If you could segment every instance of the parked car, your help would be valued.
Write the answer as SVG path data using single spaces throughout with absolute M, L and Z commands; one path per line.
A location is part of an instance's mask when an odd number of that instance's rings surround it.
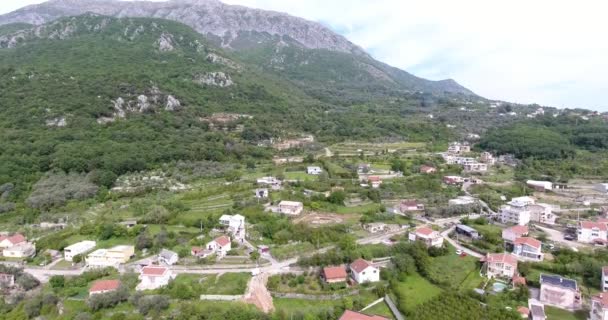
M 564 240 L 572 241 L 576 239 L 575 238 L 574 235 L 568 234 L 566 234 L 563 236 Z
M 464 252 L 462 250 L 458 249 L 457 251 L 456 249 L 456 254 L 459 255 L 460 255 Z

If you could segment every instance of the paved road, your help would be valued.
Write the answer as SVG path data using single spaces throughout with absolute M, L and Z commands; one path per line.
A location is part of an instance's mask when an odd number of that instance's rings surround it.
M 535 225 L 536 227 L 537 228 L 545 232 L 550 240 L 563 245 L 571 248 L 575 250 L 576 252 L 577 248 L 578 248 L 586 246 L 585 244 L 579 243 L 575 241 L 570 241 L 563 238 L 564 237 L 564 233 L 558 230 L 553 229 L 537 225 Z
M 441 233 L 442 237 L 453 246 L 458 249 L 461 250 L 469 255 L 474 257 L 479 258 L 483 257 L 483 255 L 479 253 L 465 247 L 459 244 L 448 236 L 450 232 L 452 232 L 455 228 L 456 227 L 452 227 L 448 229 L 447 229 Z

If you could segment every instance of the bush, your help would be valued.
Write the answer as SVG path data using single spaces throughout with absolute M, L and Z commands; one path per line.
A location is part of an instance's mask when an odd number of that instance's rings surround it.
M 89 297 L 87 301 L 87 304 L 91 310 L 96 311 L 105 308 L 110 308 L 115 306 L 120 303 L 125 301 L 129 299 L 129 294 L 126 288 L 120 287 L 118 290 L 111 292 L 100 294 L 96 294 Z
M 92 197 L 98 192 L 98 186 L 90 182 L 86 175 L 75 173 L 66 174 L 62 172 L 48 174 L 37 182 L 33 187 L 33 191 L 25 202 L 30 206 L 37 209 L 48 209 L 55 206 L 59 206 L 64 204 L 71 199 L 80 200 Z

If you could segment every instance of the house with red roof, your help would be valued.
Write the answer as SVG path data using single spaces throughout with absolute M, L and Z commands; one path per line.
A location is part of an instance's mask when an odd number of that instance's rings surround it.
M 26 237 L 19 233 L 15 233 L 14 235 L 8 236 L 9 235 L 0 236 L 0 248 L 4 249 L 12 247 L 16 245 L 21 244 L 26 242 Z
M 493 277 L 512 279 L 515 274 L 516 276 L 517 266 L 518 262 L 516 257 L 508 253 L 488 253 L 480 260 L 484 263 L 482 269 L 482 270 L 488 278 L 495 278 Z
M 527 236 L 529 232 L 529 228 L 526 226 L 520 225 L 516 225 L 502 230 L 502 238 L 505 242 L 509 244 L 513 244 L 516 239 L 522 237 Z
M 372 188 L 379 188 L 382 183 L 382 179 L 378 176 L 368 176 L 367 179 L 368 183 L 370 184 Z
M 218 237 L 206 245 L 206 249 L 208 252 L 215 253 L 218 258 L 221 258 L 225 256 L 231 249 L 231 241 L 230 237 L 224 235 L 219 237 Z
M 361 313 L 349 310 L 345 310 L 341 317 L 340 316 L 339 320 L 390 320 L 387 318 L 375 315 L 368 315 Z
M 595 295 L 591 299 L 591 309 L 590 314 L 588 320 L 608 320 L 608 293 L 600 293 Z
M 426 165 L 422 165 L 419 170 L 421 174 L 432 174 L 437 172 L 437 169 L 434 167 Z
M 424 204 L 420 204 L 415 200 L 404 200 L 402 201 L 401 201 L 398 207 L 399 212 L 403 213 L 417 211 L 421 211 L 425 209 Z
M 606 223 L 597 222 L 591 221 L 581 221 L 578 223 L 577 234 L 577 241 L 583 243 L 590 243 L 605 244 L 607 239 L 608 232 L 608 228 Z
M 539 240 L 529 237 L 520 237 L 515 239 L 513 247 L 513 252 L 520 260 L 539 261 L 543 261 L 544 255 L 542 252 L 542 244 Z
M 410 241 L 420 241 L 424 243 L 428 247 L 441 247 L 443 244 L 443 238 L 439 232 L 435 231 L 428 227 L 420 227 L 411 232 L 410 230 L 408 237 Z
M 354 261 L 350 264 L 350 269 L 352 278 L 358 283 L 373 282 L 378 282 L 380 279 L 380 270 L 371 263 L 363 259 L 359 258 Z
M 517 312 L 520 314 L 523 319 L 527 319 L 529 315 L 530 311 L 527 307 L 523 306 L 519 306 L 517 309 Z
M 345 267 L 343 265 L 339 266 L 332 266 L 323 268 L 322 272 L 322 276 L 323 280 L 327 283 L 335 283 L 346 282 L 348 277 L 346 271 Z
M 94 282 L 89 290 L 89 296 L 111 292 L 118 290 L 121 284 L 120 280 L 99 280 Z
M 140 283 L 137 285 L 136 290 L 153 290 L 161 287 L 166 286 L 173 277 L 171 270 L 169 268 L 160 266 L 146 266 L 141 269 L 139 277 Z

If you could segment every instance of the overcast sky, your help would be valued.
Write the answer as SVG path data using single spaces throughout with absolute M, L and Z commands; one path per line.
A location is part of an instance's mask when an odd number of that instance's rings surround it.
M 422 77 L 435 80 L 451 78 L 484 97 L 524 103 L 537 103 L 559 107 L 580 107 L 608 111 L 608 21 L 605 17 L 608 7 L 602 0 L 569 1 L 555 0 L 513 0 L 509 1 L 491 0 L 301 0 L 221 0 L 227 3 L 286 12 L 325 24 L 367 50 L 376 58 Z M 27 4 L 43 2 L 39 0 L 0 0 L 0 13 L 8 12 Z

